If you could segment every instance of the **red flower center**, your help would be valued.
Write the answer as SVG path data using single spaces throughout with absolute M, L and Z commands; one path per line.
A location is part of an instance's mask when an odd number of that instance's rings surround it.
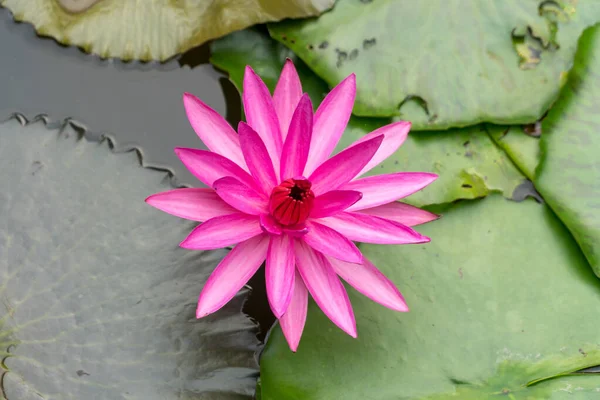
M 293 179 L 291 178 L 284 181 L 272 191 L 269 205 L 271 214 L 281 225 L 295 225 L 303 223 L 309 216 L 313 206 L 314 198 L 314 193 L 310 190 L 311 186 L 310 180 L 302 179 Z

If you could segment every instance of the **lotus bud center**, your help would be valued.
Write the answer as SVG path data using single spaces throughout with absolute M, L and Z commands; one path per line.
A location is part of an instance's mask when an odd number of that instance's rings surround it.
M 279 185 L 274 188 L 271 194 L 269 206 L 270 212 L 276 221 L 283 225 L 287 226 L 300 224 L 306 221 L 312 209 L 315 197 L 311 189 L 311 182 L 303 178 L 291 178 L 285 180 Z

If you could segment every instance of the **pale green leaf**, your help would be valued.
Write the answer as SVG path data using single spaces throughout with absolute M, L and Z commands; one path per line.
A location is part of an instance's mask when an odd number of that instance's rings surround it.
M 127 60 L 165 60 L 209 40 L 258 23 L 281 20 L 285 18 L 300 18 L 317 15 L 334 5 L 334 0 L 234 0 L 188 0 L 184 1 L 156 0 L 131 1 L 113 0 L 0 0 L 0 5 L 9 8 L 13 13 L 16 20 L 31 23 L 40 35 L 52 37 L 62 44 L 78 46 L 91 53 L 97 54 L 104 58 L 115 57 Z

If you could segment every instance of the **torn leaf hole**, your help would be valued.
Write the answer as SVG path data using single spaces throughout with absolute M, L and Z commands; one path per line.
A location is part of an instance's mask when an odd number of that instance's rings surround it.
M 428 108 L 428 104 L 426 100 L 420 96 L 416 95 L 407 95 L 402 101 L 399 105 L 398 107 L 399 111 L 405 104 L 412 103 L 417 104 L 420 108 L 424 110 L 425 114 L 429 117 L 429 122 L 433 121 L 431 120 L 437 118 L 437 115 L 435 115 L 431 116 Z
M 537 121 L 537 122 L 530 124 L 524 125 L 523 128 L 524 133 L 531 137 L 537 138 L 541 137 L 542 131 L 542 126 L 541 121 Z
M 600 365 L 596 365 L 598 366 L 589 367 L 578 371 L 575 373 L 582 374 L 600 374 Z
M 543 199 L 540 195 L 535 188 L 533 183 L 529 180 L 525 179 L 522 183 L 515 188 L 512 194 L 510 199 L 517 202 L 521 202 L 530 197 L 534 199 L 538 203 L 542 204 L 544 203 Z

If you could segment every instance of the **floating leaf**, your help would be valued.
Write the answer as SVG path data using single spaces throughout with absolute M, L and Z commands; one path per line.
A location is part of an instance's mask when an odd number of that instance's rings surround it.
M 297 353 L 290 352 L 278 326 L 273 330 L 261 359 L 261 387 L 263 400 L 294 399 L 310 400 L 333 399 L 449 399 L 474 400 L 500 398 L 517 400 L 536 399 L 596 399 L 600 386 L 600 375 L 569 376 L 573 371 L 600 364 L 598 321 L 600 317 L 600 282 L 592 273 L 575 242 L 547 206 L 529 200 L 516 204 L 493 194 L 484 199 L 458 203 L 438 209 L 444 215 L 438 222 L 420 227 L 420 231 L 433 239 L 430 244 L 409 246 L 360 246 L 364 254 L 398 285 L 411 309 L 410 313 L 398 313 L 383 308 L 350 289 L 350 296 L 357 319 L 358 339 L 349 338 L 337 330 L 311 303 L 306 327 Z
M 292 59 L 302 82 L 304 91 L 310 94 L 313 103 L 317 106 L 329 91 L 326 83 L 315 75 L 312 71 L 287 48 L 271 39 L 266 35 L 254 29 L 249 29 L 233 33 L 211 43 L 211 55 L 210 62 L 218 68 L 227 72 L 232 83 L 241 92 L 245 65 L 250 65 L 263 80 L 272 92 L 277 82 L 286 58 Z
M 599 162 L 600 148 L 600 116 L 597 112 L 600 108 L 600 77 L 597 72 L 600 68 L 600 28 L 596 27 L 585 33 L 582 38 L 574 69 L 570 74 L 569 81 L 560 99 L 550 111 L 542 123 L 542 151 L 544 155 L 535 182 L 538 189 L 548 203 L 570 230 L 586 255 L 596 274 L 600 277 L 600 166 Z
M 384 117 L 398 116 L 411 121 L 417 130 L 431 130 L 472 125 L 483 121 L 505 124 L 534 122 L 540 118 L 557 97 L 567 72 L 571 68 L 578 38 L 586 27 L 600 20 L 600 2 L 589 0 L 562 0 L 557 2 L 537 0 L 454 0 L 442 2 L 403 0 L 339 0 L 333 10 L 316 19 L 301 21 L 286 21 L 268 26 L 272 36 L 290 48 L 332 87 L 354 71 L 357 75 L 357 102 L 354 109 L 355 115 Z
M 503 136 L 492 136 L 528 177 L 533 180 L 538 190 L 550 206 L 569 229 L 581 247 L 596 274 L 600 277 L 600 169 L 598 165 L 598 154 L 600 154 L 600 139 L 597 134 L 600 129 L 600 118 L 597 113 L 600 106 L 600 78 L 596 72 L 600 67 L 600 28 L 596 27 L 589 30 L 582 36 L 574 67 L 569 76 L 569 80 L 559 99 L 542 122 L 542 132 L 540 141 L 520 133 L 518 128 L 513 127 Z
M 0 397 L 13 400 L 70 399 L 208 399 L 231 400 L 251 397 L 256 381 L 254 325 L 239 311 L 245 294 L 240 293 L 234 302 L 212 317 L 196 321 L 194 316 L 197 294 L 224 252 L 191 252 L 178 248 L 177 243 L 191 228 L 191 223 L 170 217 L 146 205 L 143 200 L 146 196 L 170 188 L 165 174 L 141 167 L 139 154 L 135 151 L 118 154 L 109 150 L 109 142 L 94 143 L 81 138 L 68 124 L 62 132 L 47 130 L 40 122 L 23 127 L 14 119 L 0 125 L 0 294 Z
M 286 18 L 299 18 L 317 15 L 334 5 L 334 0 L 293 0 L 282 2 L 278 0 L 248 0 L 243 2 L 228 0 L 189 0 L 185 1 L 153 0 L 136 1 L 104 0 L 0 0 L 0 5 L 8 8 L 13 12 L 15 20 L 32 23 L 40 35 L 51 37 L 64 44 L 77 46 L 102 57 L 116 57 L 126 60 L 165 60 L 209 40 L 257 23 L 280 20 Z
M 373 170 L 373 174 L 402 171 L 429 171 L 441 175 L 436 183 L 410 197 L 406 202 L 420 206 L 450 202 L 459 199 L 471 199 L 485 196 L 492 191 L 502 192 L 506 197 L 511 197 L 515 189 L 523 182 L 524 178 L 503 152 L 498 149 L 481 126 L 452 130 L 411 134 L 398 152 L 389 158 L 379 167 Z M 215 41 L 211 44 L 212 55 L 211 62 L 219 68 L 229 73 L 231 80 L 238 89 L 242 87 L 243 70 L 246 64 L 251 65 L 273 91 L 286 57 L 292 56 L 305 90 L 317 106 L 327 91 L 327 85 L 306 67 L 302 61 L 295 58 L 282 45 L 272 42 L 261 33 L 251 30 L 237 32 Z M 364 135 L 390 122 L 389 119 L 366 118 L 353 116 L 337 148 L 338 152 Z M 487 130 L 494 133 L 502 128 L 491 126 Z

